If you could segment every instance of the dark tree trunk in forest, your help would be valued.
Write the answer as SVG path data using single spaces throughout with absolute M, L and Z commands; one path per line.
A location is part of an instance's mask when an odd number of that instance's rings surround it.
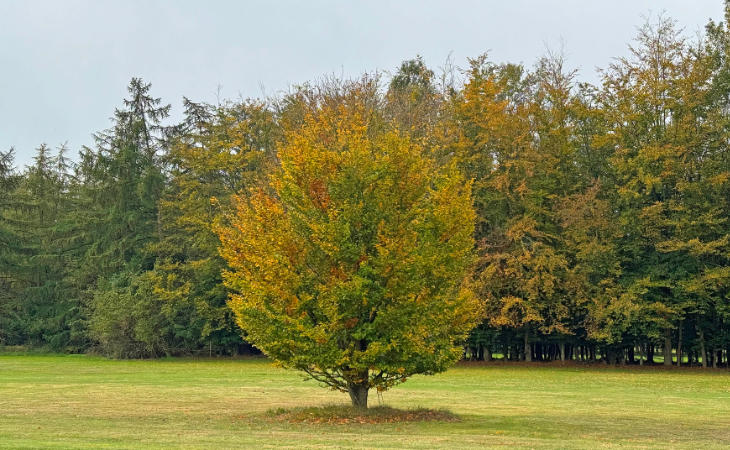
M 651 363 L 652 365 L 655 361 L 654 360 L 654 344 L 649 342 L 646 344 L 647 352 L 647 363 Z
M 683 328 L 683 324 L 681 320 L 679 324 L 678 336 L 677 357 L 677 366 L 681 368 L 682 362 L 682 344 Z
M 525 361 L 530 362 L 532 361 L 532 351 L 531 346 L 529 342 L 529 331 L 525 329 L 524 340 L 524 353 Z
M 704 334 L 703 330 L 699 329 L 700 350 L 702 367 L 707 369 L 707 354 L 705 346 Z
M 489 346 L 485 346 L 483 352 L 484 350 L 484 360 L 488 361 L 486 362 L 492 361 L 492 356 L 491 349 Z
M 631 345 L 633 346 L 628 347 L 627 350 L 627 362 L 632 365 L 635 363 L 635 346 Z
M 665 330 L 665 335 L 663 353 L 664 360 L 663 364 L 666 366 L 672 366 L 672 352 L 671 333 L 669 329 Z

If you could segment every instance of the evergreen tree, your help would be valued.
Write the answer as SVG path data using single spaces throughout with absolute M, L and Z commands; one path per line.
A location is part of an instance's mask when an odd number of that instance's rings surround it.
M 274 165 L 274 148 L 278 132 L 272 111 L 263 102 L 249 102 L 217 107 L 186 101 L 186 119 L 166 158 L 170 169 L 170 181 L 160 201 L 160 241 L 151 246 L 157 257 L 154 270 L 148 273 L 156 295 L 162 301 L 163 311 L 170 323 L 174 340 L 181 349 L 194 350 L 207 343 L 218 352 L 237 353 L 243 343 L 227 303 L 228 291 L 224 286 L 221 273 L 228 267 L 218 253 L 220 242 L 211 226 L 222 218 L 222 211 L 230 210 L 232 194 L 264 183 L 265 167 Z
M 155 317 L 161 314 L 159 303 L 146 296 L 138 295 L 139 290 L 145 290 L 142 272 L 153 268 L 155 256 L 148 248 L 159 237 L 158 203 L 165 181 L 161 160 L 164 155 L 168 131 L 161 123 L 169 114 L 170 105 L 161 106 L 161 99 L 149 96 L 150 85 L 134 77 L 128 88 L 129 95 L 122 108 L 115 111 L 113 128 L 96 136 L 98 150 L 86 152 L 83 170 L 88 177 L 84 200 L 94 206 L 78 232 L 86 236 L 87 247 L 82 265 L 76 278 L 87 282 L 92 287 L 85 295 L 89 308 L 89 329 L 92 337 L 102 345 L 102 350 L 117 356 L 140 356 L 164 351 L 157 339 L 146 340 L 141 336 L 155 336 L 153 330 L 143 330 L 143 325 L 161 320 L 144 320 L 135 313 L 147 310 L 143 314 Z M 138 307 L 137 300 L 146 302 L 145 308 Z M 128 322 L 129 326 L 117 327 L 122 322 Z
M 21 343 L 23 332 L 21 323 L 22 315 L 18 298 L 18 290 L 14 267 L 15 266 L 18 238 L 9 222 L 9 217 L 13 209 L 17 185 L 20 180 L 14 170 L 14 151 L 12 147 L 8 152 L 0 152 L 0 345 L 11 345 Z

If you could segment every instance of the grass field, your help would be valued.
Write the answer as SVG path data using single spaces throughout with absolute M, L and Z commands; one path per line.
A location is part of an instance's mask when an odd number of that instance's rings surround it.
M 276 368 L 264 359 L 218 360 L 175 359 L 142 361 L 115 361 L 85 356 L 22 356 L 0 355 L 0 448 L 132 448 L 137 447 L 210 448 L 295 446 L 320 447 L 458 448 L 496 446 L 539 448 L 632 447 L 645 448 L 717 448 L 730 446 L 730 373 L 724 371 L 633 369 L 547 365 L 461 365 L 441 375 L 416 377 L 384 395 L 384 404 L 398 408 L 445 408 L 461 417 L 459 422 L 359 424 L 316 424 L 294 423 L 273 419 L 267 410 L 348 402 L 345 395 L 324 389 L 294 373 Z M 371 395 L 371 405 L 378 405 L 378 397 Z

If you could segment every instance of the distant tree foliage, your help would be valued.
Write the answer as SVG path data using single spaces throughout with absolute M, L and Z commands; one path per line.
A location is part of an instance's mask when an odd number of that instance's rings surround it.
M 476 359 L 603 361 L 607 363 L 728 366 L 730 342 L 730 2 L 722 22 L 709 22 L 704 36 L 690 40 L 663 15 L 642 25 L 627 54 L 602 70 L 597 85 L 582 83 L 559 54 L 548 54 L 533 66 L 492 62 L 486 54 L 474 57 L 463 70 L 433 71 L 420 56 L 403 62 L 386 81 L 371 75 L 355 81 L 331 79 L 299 86 L 276 98 L 207 105 L 184 99 L 184 119 L 172 124 L 170 106 L 153 96 L 151 85 L 135 78 L 109 129 L 96 135 L 96 144 L 70 159 L 67 149 L 40 145 L 30 166 L 16 169 L 13 150 L 0 152 L 0 344 L 67 352 L 92 351 L 115 357 L 149 357 L 184 354 L 232 355 L 258 348 L 336 388 L 360 395 L 369 388 L 386 388 L 415 373 L 440 371 L 457 357 Z M 441 319 L 455 320 L 457 309 L 437 308 L 458 303 L 457 286 L 467 286 L 484 308 L 478 325 L 471 311 L 452 329 Z M 378 312 L 407 303 L 412 307 L 401 315 Z M 447 258 L 442 247 L 454 244 Z

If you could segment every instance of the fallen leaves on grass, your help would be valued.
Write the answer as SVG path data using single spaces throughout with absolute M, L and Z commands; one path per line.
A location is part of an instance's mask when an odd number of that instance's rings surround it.
M 404 410 L 383 406 L 379 406 L 366 409 L 357 409 L 349 406 L 337 405 L 317 407 L 306 407 L 290 409 L 279 408 L 274 410 L 270 410 L 267 415 L 273 420 L 280 421 L 287 421 L 291 423 L 334 424 L 368 424 L 391 423 L 420 422 L 459 422 L 459 417 L 448 411 L 422 408 Z

